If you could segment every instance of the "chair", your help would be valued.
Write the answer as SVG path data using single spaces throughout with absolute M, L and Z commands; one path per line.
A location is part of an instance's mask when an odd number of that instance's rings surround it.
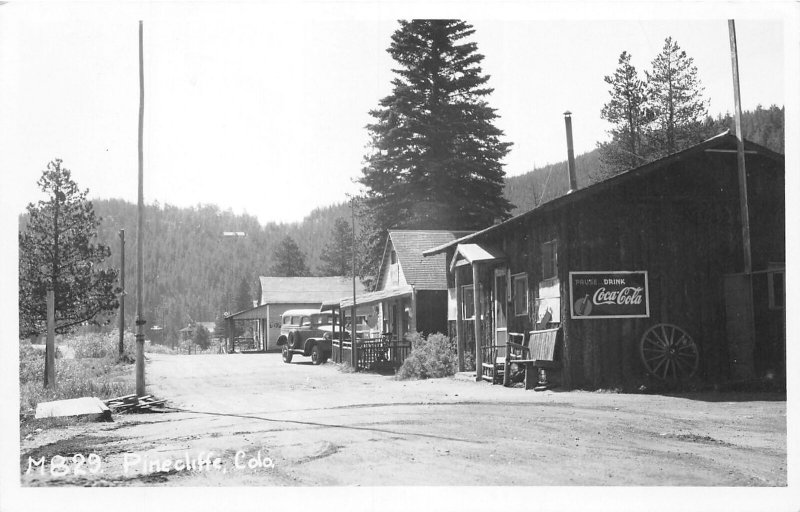
M 560 368 L 560 362 L 555 362 L 555 353 L 560 327 L 551 329 L 530 331 L 527 346 L 521 343 L 508 342 L 508 356 L 506 360 L 506 373 L 510 376 L 511 365 L 522 365 L 525 369 L 525 389 L 534 389 L 538 391 L 549 389 L 550 385 L 547 380 L 547 370 Z M 503 384 L 507 385 L 509 378 L 505 376 Z

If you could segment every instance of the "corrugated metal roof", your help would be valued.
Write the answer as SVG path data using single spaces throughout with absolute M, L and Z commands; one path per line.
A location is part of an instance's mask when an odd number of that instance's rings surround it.
M 316 304 L 339 299 L 352 293 L 352 278 L 343 276 L 325 277 L 270 277 L 260 276 L 261 296 L 260 305 L 281 303 Z M 365 288 L 357 278 L 356 283 L 357 292 L 364 292 Z
M 424 290 L 447 290 L 446 269 L 446 263 L 444 255 L 429 257 L 423 257 L 423 251 L 451 242 L 472 232 L 466 231 L 438 230 L 390 230 L 388 243 L 393 247 L 407 283 L 417 289 Z M 382 269 L 379 275 L 383 274 Z

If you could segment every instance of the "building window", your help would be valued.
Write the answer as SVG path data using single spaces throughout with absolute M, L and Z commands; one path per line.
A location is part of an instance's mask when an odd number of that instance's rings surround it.
M 474 303 L 474 288 L 472 285 L 462 286 L 462 315 L 464 320 L 470 320 L 474 319 L 475 314 Z
M 528 288 L 528 281 L 527 274 L 519 274 L 512 277 L 513 300 L 514 312 L 515 316 L 523 316 L 528 314 L 529 307 Z
M 768 280 L 769 308 L 775 310 L 785 309 L 785 273 L 784 269 L 779 271 L 772 271 L 767 274 Z
M 395 250 L 392 250 L 390 254 L 390 262 L 391 264 L 395 264 L 397 263 L 397 259 L 396 252 Z
M 558 276 L 557 247 L 557 240 L 551 240 L 553 241 L 546 242 L 541 245 L 542 261 L 542 280 L 554 278 Z

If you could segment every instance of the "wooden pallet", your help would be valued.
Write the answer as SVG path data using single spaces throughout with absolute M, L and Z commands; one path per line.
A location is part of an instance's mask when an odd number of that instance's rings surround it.
M 134 394 L 105 400 L 104 403 L 114 412 L 137 412 L 153 410 L 162 407 L 166 400 L 159 400 L 151 395 L 147 395 L 140 397 Z

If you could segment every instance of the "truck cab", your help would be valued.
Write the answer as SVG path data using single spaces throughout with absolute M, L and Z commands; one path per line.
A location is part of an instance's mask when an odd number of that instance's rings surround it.
M 295 309 L 284 312 L 281 318 L 281 329 L 277 343 L 282 349 L 283 362 L 290 363 L 294 355 L 300 355 L 311 358 L 312 364 L 318 365 L 330 358 L 332 350 L 332 341 L 333 320 L 331 312 L 321 312 L 315 309 Z

